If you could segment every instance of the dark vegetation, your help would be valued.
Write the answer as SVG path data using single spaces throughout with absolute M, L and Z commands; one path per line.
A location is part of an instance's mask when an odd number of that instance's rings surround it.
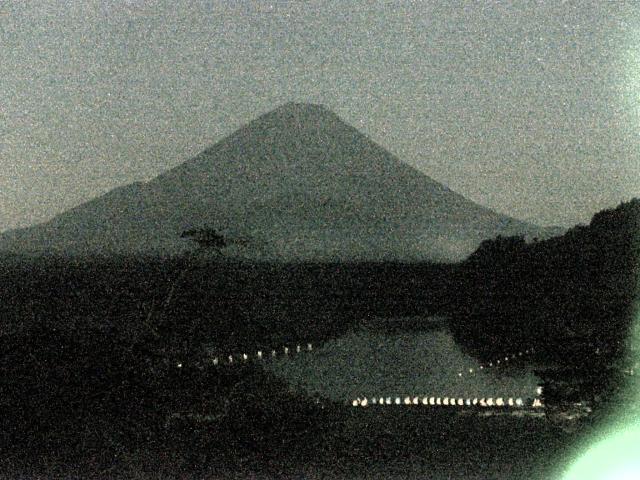
M 318 455 L 366 464 L 373 453 L 391 462 L 401 458 L 446 464 L 448 456 L 424 445 L 428 440 L 397 444 L 407 431 L 428 439 L 426 432 L 454 432 L 461 422 L 439 413 L 427 418 L 387 418 L 376 433 L 360 411 L 305 398 L 254 364 L 236 368 L 193 367 L 205 357 L 205 347 L 226 354 L 310 341 L 317 345 L 374 318 L 447 314 L 457 340 L 477 357 L 492 358 L 503 351 L 535 346 L 550 402 L 595 397 L 618 382 L 637 289 L 640 200 L 595 215 L 590 225 L 576 227 L 561 237 L 530 243 L 518 238 L 501 238 L 484 242 L 468 260 L 458 265 L 414 264 L 263 264 L 232 262 L 220 255 L 227 241 L 195 231 L 185 233 L 185 238 L 197 236 L 201 247 L 196 253 L 171 260 L 116 258 L 84 260 L 8 257 L 2 260 L 0 282 L 0 410 L 0 440 L 5 448 L 3 469 L 51 473 L 54 465 L 80 464 L 108 478 L 118 465 L 148 463 L 154 471 L 182 469 L 191 473 L 259 472 L 271 478 L 283 475 L 283 462 L 312 466 Z M 496 449 L 494 459 L 506 455 L 481 420 L 468 418 L 477 448 L 465 451 L 464 464 L 480 461 L 472 456 L 486 445 Z M 522 441 L 507 419 L 501 434 Z
M 194 472 L 206 464 L 233 471 L 278 467 L 278 455 L 302 460 L 318 440 L 331 435 L 333 424 L 345 421 L 343 406 L 321 405 L 293 391 L 256 365 L 238 368 L 194 367 L 205 358 L 205 347 L 224 355 L 310 341 L 316 345 L 342 334 L 369 318 L 396 315 L 413 315 L 437 311 L 447 291 L 448 266 L 385 264 L 316 264 L 282 265 L 234 263 L 215 255 L 197 254 L 170 261 L 122 258 L 74 262 L 64 258 L 5 259 L 2 270 L 0 313 L 3 329 L 0 339 L 0 364 L 1 442 L 7 449 L 7 461 L 46 472 L 51 468 L 41 462 L 69 465 L 79 462 L 94 462 L 88 468 L 107 469 L 138 450 L 155 451 L 162 458 L 168 457 L 166 469 L 180 461 L 188 471 Z M 340 439 L 336 445 L 325 445 L 325 450 L 339 449 Z M 424 288 L 425 278 L 432 287 L 426 296 Z
M 500 238 L 485 241 L 458 269 L 455 283 L 463 293 L 450 307 L 456 339 L 479 356 L 489 358 L 503 351 L 513 351 L 532 346 L 536 348 L 540 372 L 547 379 L 549 400 L 576 400 L 598 397 L 605 391 L 615 387 L 621 378 L 635 301 L 638 297 L 640 246 L 640 200 L 635 199 L 616 208 L 596 213 L 589 226 L 576 226 L 562 236 L 529 243 L 518 237 Z
M 214 229 L 210 228 L 206 228 L 202 229 L 192 229 L 184 231 L 181 235 L 181 238 L 188 238 L 193 240 L 202 248 L 206 248 L 213 249 L 219 252 L 223 248 L 229 245 L 228 240 Z

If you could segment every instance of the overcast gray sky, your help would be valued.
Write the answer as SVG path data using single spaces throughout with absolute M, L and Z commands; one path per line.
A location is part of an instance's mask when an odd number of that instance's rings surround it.
M 505 213 L 542 224 L 570 225 L 588 221 L 594 212 L 640 194 L 640 4 L 633 2 L 509 2 L 505 4 L 441 2 L 284 2 L 141 0 L 0 0 L 0 230 L 37 223 L 117 186 L 152 177 L 189 158 L 254 117 L 290 100 L 322 103 L 401 158 L 468 198 Z

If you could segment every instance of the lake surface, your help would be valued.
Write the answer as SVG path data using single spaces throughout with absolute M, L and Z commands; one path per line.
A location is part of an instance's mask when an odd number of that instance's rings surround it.
M 312 352 L 296 355 L 282 356 L 266 367 L 278 376 L 311 396 L 324 398 L 339 402 L 348 402 L 356 398 L 376 396 L 429 396 L 473 398 L 494 397 L 533 399 L 536 395 L 536 389 L 541 381 L 535 376 L 523 357 L 517 357 L 490 368 L 481 366 L 476 359 L 462 351 L 446 328 L 442 327 L 422 332 L 394 333 L 382 333 L 380 329 L 364 327 L 356 331 L 326 343 Z
M 353 415 L 347 422 L 336 426 L 335 437 L 327 441 L 343 443 L 349 453 L 346 457 L 318 458 L 316 465 L 298 471 L 302 478 L 354 478 L 513 479 L 554 478 L 570 461 L 580 432 L 567 432 L 545 418 L 544 414 L 521 416 L 478 416 L 469 411 L 429 407 L 417 408 L 352 408 Z M 480 370 L 480 363 L 457 345 L 444 322 L 433 319 L 432 328 L 421 331 L 402 332 L 398 327 L 386 332 L 380 322 L 360 328 L 337 339 L 326 342 L 312 352 L 280 357 L 265 367 L 299 391 L 313 397 L 348 403 L 355 398 L 425 396 L 465 398 L 522 397 L 529 406 L 541 382 L 525 355 L 511 358 L 513 352 L 505 352 L 509 361 Z M 385 319 L 386 325 L 399 326 L 404 322 Z

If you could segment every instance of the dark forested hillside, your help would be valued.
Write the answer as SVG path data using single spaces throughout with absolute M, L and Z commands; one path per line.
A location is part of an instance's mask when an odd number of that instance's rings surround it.
M 588 226 L 577 226 L 562 236 L 528 243 L 520 237 L 501 237 L 485 241 L 460 267 L 457 281 L 463 293 L 449 306 L 453 314 L 452 326 L 459 341 L 483 356 L 525 345 L 537 347 L 541 359 L 558 364 L 574 374 L 579 370 L 593 376 L 608 369 L 621 359 L 626 347 L 638 286 L 640 243 L 640 200 L 634 199 L 615 208 L 597 213 Z
M 164 261 L 123 257 L 73 263 L 65 260 L 50 258 L 4 261 L 0 287 L 3 300 L 0 304 L 4 334 L 27 332 L 35 328 L 63 331 L 78 338 L 99 335 L 116 342 L 147 344 L 158 334 L 175 350 L 179 342 L 184 350 L 193 352 L 203 343 L 218 345 L 223 351 L 273 345 L 291 341 L 314 340 L 333 337 L 364 318 L 390 315 L 403 316 L 437 312 L 445 301 L 451 266 L 430 264 L 265 264 L 228 262 L 220 258 L 199 255 Z

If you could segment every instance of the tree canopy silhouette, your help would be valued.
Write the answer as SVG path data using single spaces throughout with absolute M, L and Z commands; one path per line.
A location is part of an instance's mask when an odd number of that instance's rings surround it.
M 589 379 L 591 391 L 601 391 L 609 385 L 608 370 L 622 360 L 634 314 L 633 307 L 640 293 L 640 199 L 634 199 L 613 209 L 604 210 L 594 215 L 589 225 L 578 225 L 561 236 L 528 244 L 519 237 L 499 238 L 485 241 L 458 269 L 460 295 L 453 299 L 449 306 L 453 319 L 451 326 L 457 339 L 481 357 L 490 358 L 504 351 L 515 351 L 533 345 L 544 360 L 570 369 L 572 381 L 578 378 L 577 369 L 582 370 L 581 379 Z
M 186 230 L 181 234 L 181 238 L 187 238 L 197 243 L 200 248 L 211 249 L 219 253 L 220 253 L 222 249 L 228 246 L 230 242 L 225 236 L 219 233 L 215 229 L 209 228 L 203 228 L 199 229 L 194 229 Z

